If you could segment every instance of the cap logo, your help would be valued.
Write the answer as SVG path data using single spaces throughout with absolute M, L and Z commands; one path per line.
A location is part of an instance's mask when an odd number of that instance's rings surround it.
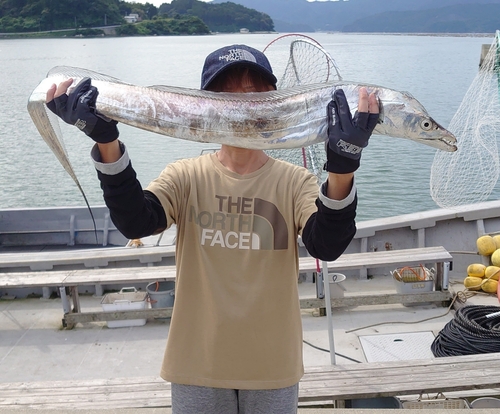
M 253 54 L 245 50 L 241 49 L 230 49 L 227 54 L 219 56 L 219 60 L 225 60 L 226 62 L 235 61 L 250 61 L 256 63 L 256 59 Z

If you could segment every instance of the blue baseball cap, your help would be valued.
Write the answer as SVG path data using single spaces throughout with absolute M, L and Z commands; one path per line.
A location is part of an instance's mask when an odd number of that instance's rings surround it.
M 214 79 L 220 74 L 231 67 L 238 66 L 245 66 L 254 69 L 266 78 L 272 85 L 276 87 L 277 79 L 273 74 L 271 66 L 266 56 L 261 51 L 245 45 L 232 45 L 218 49 L 207 56 L 203 68 L 201 78 L 201 89 L 205 90 Z

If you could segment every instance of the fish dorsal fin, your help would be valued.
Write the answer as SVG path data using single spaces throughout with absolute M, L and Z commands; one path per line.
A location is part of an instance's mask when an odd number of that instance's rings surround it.
M 96 72 L 91 70 L 75 67 L 65 66 L 57 66 L 48 71 L 47 77 L 56 75 L 60 74 L 68 77 L 83 78 L 88 77 L 95 80 L 122 84 L 131 85 L 116 78 Z
M 409 98 L 410 99 L 416 99 L 413 95 L 413 94 L 407 91 L 401 91 L 401 94 Z
M 309 93 L 315 90 L 323 90 L 329 86 L 335 87 L 335 82 L 328 82 L 324 83 L 310 84 L 263 92 L 236 93 L 226 92 L 216 92 L 198 89 L 164 85 L 154 85 L 148 86 L 149 89 L 153 89 L 165 92 L 175 92 L 190 96 L 207 97 L 211 99 L 224 99 L 229 101 L 233 100 L 244 101 L 254 101 L 258 100 L 265 101 L 272 101 L 281 100 L 299 95 L 305 92 Z
M 162 85 L 152 85 L 147 87 L 163 91 L 167 91 L 171 88 L 170 86 Z

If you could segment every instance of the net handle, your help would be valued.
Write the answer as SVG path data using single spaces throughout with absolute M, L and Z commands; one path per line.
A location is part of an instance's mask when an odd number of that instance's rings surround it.
M 279 36 L 275 39 L 268 43 L 263 50 L 264 54 L 268 48 L 274 43 L 284 38 L 289 37 L 295 37 L 306 38 L 310 40 L 312 42 L 321 47 L 320 43 L 313 38 L 309 36 L 303 34 L 295 33 L 291 33 Z

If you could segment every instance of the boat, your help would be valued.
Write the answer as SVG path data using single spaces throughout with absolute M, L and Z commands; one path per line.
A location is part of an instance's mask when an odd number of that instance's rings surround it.
M 151 362 L 152 352 L 162 355 L 168 319 L 149 318 L 143 326 L 109 330 L 105 322 L 85 322 L 68 331 L 61 329 L 61 296 L 57 287 L 12 289 L 0 285 L 2 324 L 8 332 L 9 343 L 14 342 L 2 360 L 3 373 L 9 375 L 9 382 L 76 379 L 138 375 L 159 369 L 159 361 Z M 22 264 L 32 254 L 49 256 L 55 252 L 122 252 L 123 256 L 107 265 L 118 270 L 133 267 L 143 267 L 160 271 L 174 264 L 175 228 L 165 234 L 142 239 L 143 247 L 127 247 L 128 241 L 113 227 L 106 206 L 92 207 L 96 230 L 86 207 L 0 210 L 2 226 L 0 230 L 0 273 L 30 271 L 30 263 Z M 396 360 L 410 360 L 433 357 L 427 345 L 453 317 L 453 312 L 448 312 L 439 303 L 366 305 L 359 303 L 352 306 L 334 308 L 331 320 L 321 316 L 318 308 L 303 309 L 304 341 L 304 361 L 306 368 L 321 365 L 377 361 L 377 352 L 386 347 L 373 339 L 387 340 L 398 334 L 405 342 L 407 349 L 398 348 Z M 443 246 L 453 257 L 448 272 L 447 287 L 453 294 L 464 290 L 463 281 L 470 263 L 486 263 L 485 257 L 478 255 L 476 241 L 480 235 L 500 233 L 500 201 L 490 201 L 451 209 L 442 209 L 358 222 L 356 235 L 347 249 L 346 254 Z M 341 290 L 341 296 L 366 294 L 381 295 L 397 292 L 391 267 L 344 271 L 346 279 L 332 288 Z M 81 301 L 87 309 L 100 310 L 103 296 L 131 285 L 140 291 L 145 291 L 148 285 L 132 282 L 127 285 L 84 285 L 79 287 Z M 318 286 L 318 272 L 300 274 L 299 287 L 301 298 L 318 298 L 324 286 Z M 91 360 L 83 357 L 73 373 L 67 365 L 77 355 L 94 354 L 99 353 L 99 362 L 105 366 L 119 365 L 109 371 L 97 368 Z M 171 251 L 159 261 L 129 259 L 141 249 Z M 497 295 L 481 293 L 467 298 L 469 304 L 498 305 Z M 70 265 L 54 262 L 52 271 L 63 269 L 93 269 L 83 262 Z M 500 394 L 500 390 L 494 390 L 457 394 L 461 397 L 475 398 Z M 63 366 L 54 370 L 55 361 L 61 352 L 70 357 L 61 362 Z M 16 369 L 24 357 L 32 367 L 26 371 Z M 329 341 L 328 331 L 331 326 L 335 347 Z M 40 349 L 27 339 L 34 334 Z M 5 335 L 1 334 L 0 345 L 6 348 Z M 370 401 L 376 406 L 387 400 Z M 300 247 L 301 256 L 308 256 L 304 249 Z M 16 266 L 12 265 L 12 257 L 17 258 Z M 382 352 L 384 359 L 391 352 Z M 132 365 L 127 358 L 136 358 Z

